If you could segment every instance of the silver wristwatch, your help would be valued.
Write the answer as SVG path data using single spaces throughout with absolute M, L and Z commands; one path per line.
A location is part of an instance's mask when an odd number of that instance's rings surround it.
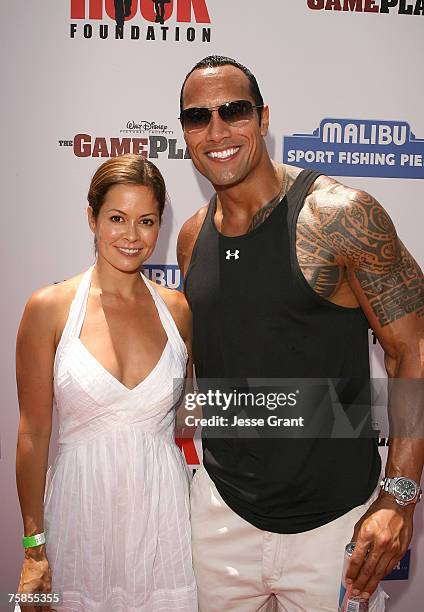
M 386 477 L 381 480 L 380 485 L 381 489 L 393 496 L 398 504 L 402 506 L 406 506 L 410 504 L 417 503 L 421 500 L 422 492 L 421 488 L 413 479 L 401 476 L 393 478 Z

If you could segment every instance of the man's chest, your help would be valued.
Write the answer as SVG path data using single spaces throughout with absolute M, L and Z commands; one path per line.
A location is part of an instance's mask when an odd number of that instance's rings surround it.
M 255 241 L 257 249 L 250 249 L 249 267 L 252 273 L 266 276 L 271 284 L 277 280 L 275 276 L 281 265 L 270 271 L 270 265 L 273 260 L 272 252 L 279 251 L 284 252 L 283 257 L 287 258 L 291 256 L 296 258 L 301 273 L 309 285 L 320 297 L 345 307 L 355 307 L 359 305 L 349 284 L 345 267 L 338 262 L 334 250 L 325 235 L 319 217 L 313 214 L 307 199 L 298 216 L 294 231 L 296 236 L 291 237 L 289 233 L 285 234 L 282 222 L 277 232 L 275 231 L 264 240 L 257 239 L 256 234 L 262 231 L 258 225 L 249 236 L 247 221 L 239 225 L 223 220 L 222 215 L 216 215 L 215 224 L 220 232 L 226 231 L 227 237 L 221 233 L 219 250 L 220 268 L 226 277 L 235 282 L 246 258 L 246 247 Z M 292 237 L 295 242 L 295 252 L 290 254 L 286 247 Z M 272 217 L 279 216 L 277 211 L 272 211 Z M 264 223 L 269 224 L 270 220 L 265 219 Z

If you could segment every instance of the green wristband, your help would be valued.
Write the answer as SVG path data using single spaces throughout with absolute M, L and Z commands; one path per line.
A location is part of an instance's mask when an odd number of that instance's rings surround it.
M 23 546 L 26 550 L 26 548 L 35 547 L 44 544 L 46 541 L 45 532 L 42 532 L 42 533 L 30 536 L 25 536 L 22 538 L 22 542 Z

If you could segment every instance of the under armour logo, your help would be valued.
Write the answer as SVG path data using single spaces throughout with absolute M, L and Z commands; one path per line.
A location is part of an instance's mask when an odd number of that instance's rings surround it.
M 226 260 L 230 260 L 232 258 L 237 259 L 235 260 L 239 259 L 239 255 L 240 251 L 239 250 L 235 250 L 233 254 L 231 251 L 232 250 L 227 250 L 226 253 Z

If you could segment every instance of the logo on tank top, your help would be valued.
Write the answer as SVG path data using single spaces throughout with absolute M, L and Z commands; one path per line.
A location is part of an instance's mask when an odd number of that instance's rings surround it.
M 232 250 L 227 250 L 226 253 L 226 260 L 228 260 L 232 259 L 237 260 L 240 258 L 239 255 L 240 251 L 239 250 L 235 250 L 233 254 L 231 251 Z

